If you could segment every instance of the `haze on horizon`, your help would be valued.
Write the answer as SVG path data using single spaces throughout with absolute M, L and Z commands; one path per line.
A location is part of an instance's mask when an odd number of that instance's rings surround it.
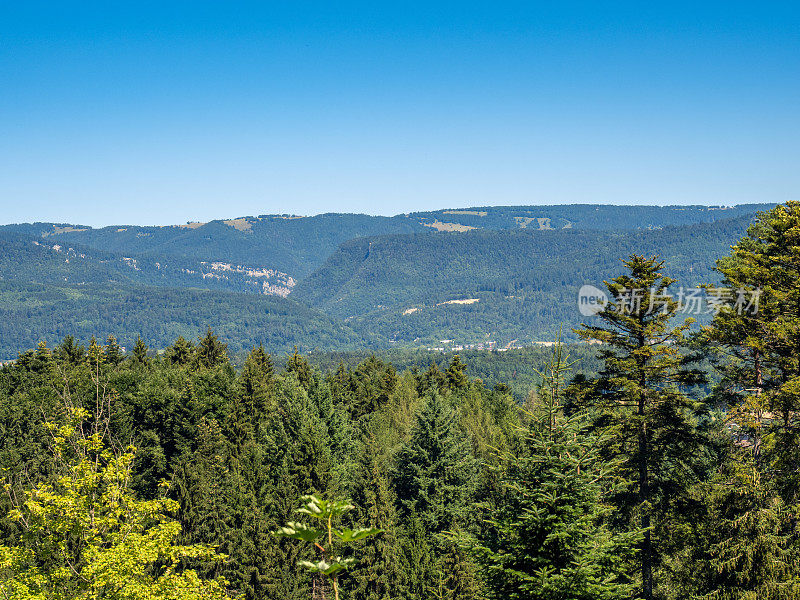
M 32 2 L 3 7 L 0 22 L 0 222 L 51 221 L 91 225 L 180 223 L 259 214 L 347 212 L 390 215 L 416 211 L 487 205 L 596 203 L 611 204 L 731 204 L 781 202 L 798 197 L 800 155 L 800 9 L 795 3 L 618 3 L 604 8 L 596 3 L 412 3 L 378 6 L 374 3 L 278 3 L 142 2 L 122 7 L 90 2 Z

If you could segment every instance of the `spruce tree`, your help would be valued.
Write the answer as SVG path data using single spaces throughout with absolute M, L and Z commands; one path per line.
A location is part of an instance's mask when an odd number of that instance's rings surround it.
M 450 390 L 455 391 L 460 391 L 467 387 L 469 381 L 466 372 L 466 365 L 461 361 L 460 357 L 457 353 L 452 359 L 446 371 L 447 383 Z
M 286 372 L 295 374 L 300 384 L 307 390 L 309 389 L 313 381 L 313 372 L 308 362 L 298 351 L 297 346 L 295 346 L 292 354 L 288 356 L 285 367 Z
M 417 391 L 419 396 L 425 396 L 429 391 L 434 390 L 440 394 L 445 394 L 448 390 L 448 382 L 447 375 L 441 371 L 437 364 L 432 361 L 428 369 L 424 372 L 417 372 L 418 379 L 417 384 Z
M 605 283 L 611 299 L 598 315 L 605 325 L 585 325 L 576 331 L 581 339 L 602 342 L 598 356 L 605 364 L 598 378 L 589 384 L 588 396 L 601 417 L 598 422 L 610 441 L 607 447 L 612 457 L 621 459 L 621 475 L 631 482 L 630 491 L 619 496 L 617 503 L 624 513 L 638 516 L 636 527 L 645 530 L 638 555 L 641 577 L 641 596 L 647 600 L 653 599 L 653 571 L 659 559 L 652 536 L 662 534 L 659 527 L 672 506 L 678 505 L 688 497 L 688 488 L 697 477 L 692 467 L 700 442 L 692 422 L 692 404 L 679 387 L 702 380 L 699 371 L 687 368 L 687 358 L 681 350 L 685 333 L 694 320 L 690 318 L 678 326 L 671 323 L 678 310 L 677 301 L 667 292 L 674 280 L 662 274 L 663 261 L 634 254 L 624 264 L 629 272 Z
M 613 464 L 606 462 L 601 453 L 601 434 L 591 430 L 588 414 L 581 412 L 565 415 L 563 389 L 569 366 L 559 344 L 545 373 L 545 381 L 525 417 L 527 422 L 521 427 L 519 444 L 500 456 L 501 493 L 488 521 L 490 526 L 482 542 L 473 546 L 488 584 L 490 598 L 517 600 L 620 600 L 629 598 L 633 589 L 629 573 L 639 535 L 615 533 L 610 526 L 608 495 L 613 486 Z
M 734 301 L 719 311 L 708 331 L 710 340 L 725 352 L 720 368 L 730 391 L 727 395 L 731 410 L 731 420 L 753 445 L 756 461 L 761 462 L 762 440 L 768 435 L 770 443 L 765 460 L 773 471 L 785 475 L 778 483 L 785 502 L 792 505 L 800 501 L 800 480 L 795 467 L 800 459 L 800 419 L 800 353 L 800 289 L 797 284 L 800 279 L 800 202 L 790 201 L 760 215 L 757 221 L 748 228 L 747 234 L 732 250 L 731 255 L 718 261 L 717 267 L 724 277 L 723 284 Z
M 276 396 L 281 399 L 265 424 L 258 440 L 263 446 L 263 460 L 254 482 L 258 501 L 272 530 L 296 518 L 294 513 L 297 501 L 302 495 L 312 493 L 328 494 L 331 482 L 332 460 L 326 426 L 319 416 L 319 410 L 311 401 L 293 372 L 276 376 Z M 270 538 L 268 543 L 258 549 L 262 566 L 264 598 L 308 599 L 307 588 L 312 583 L 308 575 L 295 569 L 298 559 L 314 557 L 316 553 L 285 540 Z
M 400 556 L 399 560 L 400 574 L 400 580 L 396 597 L 403 600 L 415 600 L 421 598 L 435 598 L 435 589 L 441 579 L 441 563 L 439 553 L 437 549 L 437 540 L 431 536 L 419 519 L 412 515 L 405 519 L 398 541 Z
M 397 384 L 397 374 L 394 367 L 380 360 L 373 355 L 360 364 L 349 374 L 347 383 L 348 391 L 349 407 L 352 418 L 357 419 L 370 414 L 387 405 L 392 394 Z
M 133 361 L 138 364 L 146 365 L 149 361 L 148 356 L 148 348 L 140 336 L 138 336 L 134 346 L 133 351 Z
M 55 364 L 53 354 L 47 346 L 45 341 L 41 341 L 38 345 L 32 361 L 29 367 L 31 371 L 41 374 L 51 374 Z
M 385 600 L 397 597 L 397 592 L 400 579 L 399 549 L 397 536 L 399 524 L 394 494 L 390 484 L 388 465 L 375 438 L 368 434 L 362 445 L 358 467 L 353 487 L 352 499 L 356 509 L 353 516 L 353 521 L 363 526 L 380 529 L 384 532 L 379 536 L 367 538 L 359 552 L 359 561 L 361 568 L 354 572 L 346 585 L 348 596 L 354 600 Z
M 221 433 L 221 428 L 215 420 L 203 418 L 197 425 L 196 448 L 194 452 L 185 454 L 177 470 L 175 486 L 178 500 L 181 506 L 181 520 L 187 541 L 218 546 L 225 555 L 236 549 L 230 546 L 233 521 L 231 497 L 232 489 L 231 475 L 226 463 L 227 452 L 225 440 Z M 222 564 L 214 562 L 206 565 L 205 574 L 214 578 L 221 575 Z
M 398 501 L 399 515 L 407 523 L 400 544 L 404 569 L 410 568 L 416 575 L 410 579 L 404 577 L 402 598 L 441 597 L 453 600 L 465 600 L 475 598 L 477 584 L 472 563 L 456 546 L 456 534 L 475 525 L 476 516 L 472 503 L 477 482 L 478 464 L 471 454 L 468 440 L 459 427 L 456 413 L 436 390 L 431 390 L 416 418 L 410 440 L 402 445 L 395 456 L 395 466 L 392 481 Z
M 237 390 L 232 396 L 228 411 L 228 418 L 226 422 L 226 429 L 230 440 L 236 446 L 243 444 L 249 438 L 256 435 L 261 429 L 264 422 L 269 419 L 275 403 L 274 390 L 274 374 L 272 362 L 270 357 L 264 350 L 262 345 L 252 349 L 245 360 L 241 373 L 237 381 Z
M 184 366 L 191 364 L 195 358 L 196 350 L 193 343 L 187 340 L 181 335 L 175 342 L 165 350 L 164 357 L 168 364 Z
M 78 344 L 73 335 L 67 335 L 62 342 L 56 349 L 56 356 L 60 359 L 67 363 L 74 365 L 80 364 L 85 356 L 85 350 L 83 346 Z
M 209 368 L 224 364 L 228 362 L 227 349 L 227 345 L 222 343 L 209 327 L 206 334 L 199 342 L 196 349 L 196 359 L 199 364 L 204 367 Z
M 115 337 L 110 334 L 107 339 L 106 344 L 104 349 L 107 363 L 116 366 L 123 360 L 122 351 Z
M 98 375 L 101 368 L 104 364 L 107 364 L 107 358 L 104 347 L 97 343 L 96 337 L 92 336 L 86 354 L 86 360 L 93 374 Z
M 722 464 L 717 474 L 708 482 L 700 485 L 701 497 L 708 511 L 707 517 L 696 525 L 699 532 L 685 569 L 685 579 L 691 584 L 696 597 L 705 600 L 797 600 L 800 596 L 800 573 L 798 569 L 798 552 L 792 534 L 797 513 L 781 499 L 772 480 L 757 463 L 750 448 L 738 446 L 733 452 L 731 459 Z
M 468 505 L 472 495 L 477 465 L 471 454 L 467 439 L 458 427 L 457 414 L 439 394 L 434 393 L 428 396 L 417 416 L 410 440 L 399 449 L 395 459 L 396 466 L 393 481 L 402 515 L 414 514 L 428 531 L 433 534 L 449 530 L 468 523 L 472 520 Z
M 698 563 L 706 565 L 708 598 L 800 598 L 800 570 L 797 566 L 800 540 L 797 530 L 797 511 L 800 506 L 800 478 L 797 467 L 800 456 L 800 357 L 796 348 L 800 347 L 800 210 L 800 202 L 791 201 L 760 214 L 744 236 L 716 266 L 723 276 L 722 287 L 732 301 L 718 311 L 706 333 L 720 354 L 716 364 L 723 377 L 720 396 L 728 402 L 727 422 L 735 434 L 736 443 L 731 458 L 705 492 L 711 508 L 708 529 L 712 544 L 710 554 Z
M 310 403 L 316 410 L 327 441 L 331 464 L 329 488 L 331 493 L 344 498 L 348 483 L 352 482 L 358 465 L 358 440 L 357 425 L 351 418 L 348 407 L 337 402 L 329 386 L 327 381 L 316 378 L 308 393 Z

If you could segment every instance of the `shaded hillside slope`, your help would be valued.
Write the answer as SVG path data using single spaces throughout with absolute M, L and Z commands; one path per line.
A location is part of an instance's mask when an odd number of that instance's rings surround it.
M 299 218 L 268 215 L 182 226 L 153 227 L 113 226 L 99 229 L 49 224 L 14 226 L 20 232 L 48 237 L 61 243 L 78 244 L 95 249 L 155 260 L 170 258 L 191 259 L 195 261 L 221 261 L 251 267 L 265 267 L 286 273 L 295 278 L 303 277 L 320 265 L 344 241 L 358 237 L 383 234 L 428 231 L 421 224 L 404 217 L 378 217 L 350 214 L 326 214 Z
M 286 273 L 264 268 L 248 268 L 238 265 L 170 256 L 125 254 L 101 250 L 73 243 L 58 236 L 34 237 L 0 229 L 0 280 L 31 283 L 43 283 L 77 285 L 105 285 L 126 284 L 178 288 L 192 288 L 287 296 L 294 284 L 294 279 Z
M 354 238 L 389 234 L 432 233 L 439 231 L 466 231 L 472 228 L 544 230 L 564 228 L 618 230 L 652 229 L 699 223 L 709 223 L 754 213 L 772 205 L 744 205 L 733 207 L 680 206 L 621 206 L 576 204 L 552 206 L 483 207 L 414 213 L 392 217 L 331 213 L 307 217 L 288 215 L 265 215 L 174 226 L 148 227 L 118 225 L 95 229 L 78 225 L 41 223 L 1 226 L 0 233 L 22 234 L 34 239 L 45 238 L 52 244 L 80 246 L 140 260 L 144 263 L 174 263 L 187 270 L 201 270 L 201 262 L 221 262 L 245 268 L 272 269 L 298 280 L 312 273 L 343 243 Z
M 138 334 L 153 348 L 162 348 L 171 343 L 180 335 L 190 339 L 202 335 L 209 326 L 228 342 L 231 352 L 240 352 L 262 342 L 270 352 L 281 353 L 292 350 L 293 346 L 307 350 L 321 349 L 360 348 L 368 343 L 348 328 L 336 323 L 322 313 L 290 300 L 271 296 L 259 296 L 189 289 L 176 290 L 128 285 L 106 286 L 74 286 L 0 281 L 0 360 L 14 359 L 21 349 L 33 347 L 43 339 L 52 346 L 69 333 L 85 341 L 93 335 L 103 340 L 110 332 L 120 338 L 120 343 L 130 349 Z
M 620 259 L 634 252 L 647 255 L 660 254 L 667 262 L 667 272 L 687 287 L 717 280 L 713 264 L 742 236 L 752 216 L 712 223 L 643 231 L 558 230 L 552 231 L 478 231 L 434 235 L 386 236 L 348 241 L 317 271 L 298 285 L 292 297 L 347 321 L 356 331 L 373 331 L 401 343 L 426 343 L 436 345 L 441 338 L 475 344 L 490 339 L 504 343 L 552 339 L 561 323 L 570 328 L 582 321 L 575 304 L 579 287 L 586 283 L 602 286 L 602 281 L 616 275 L 621 269 Z

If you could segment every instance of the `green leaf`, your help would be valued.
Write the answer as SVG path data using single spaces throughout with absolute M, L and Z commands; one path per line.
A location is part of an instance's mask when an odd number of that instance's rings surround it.
M 355 530 L 351 529 L 344 529 L 340 531 L 334 530 L 333 532 L 341 541 L 346 543 L 359 540 L 370 536 L 379 534 L 383 532 L 383 530 L 378 528 L 356 528 Z
M 298 565 L 307 569 L 311 572 L 320 573 L 326 576 L 331 576 L 352 566 L 357 561 L 353 558 L 347 558 L 335 557 L 330 563 L 324 560 L 315 563 L 308 561 L 298 561 Z
M 273 534 L 279 537 L 287 537 L 308 542 L 312 542 L 322 536 L 324 532 L 320 530 L 308 526 L 302 523 L 289 522 L 286 526 L 280 528 Z
M 310 516 L 319 520 L 325 521 L 330 518 L 335 518 L 340 516 L 346 512 L 355 508 L 353 505 L 346 501 L 328 500 L 321 499 L 315 495 L 304 495 L 301 499 L 306 503 L 304 507 L 299 508 L 296 512 Z

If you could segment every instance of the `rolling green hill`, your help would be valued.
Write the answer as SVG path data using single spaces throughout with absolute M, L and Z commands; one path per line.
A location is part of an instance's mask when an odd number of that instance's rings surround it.
M 298 285 L 292 297 L 345 321 L 356 331 L 377 333 L 397 343 L 440 346 L 443 339 L 463 344 L 478 344 L 492 340 L 502 345 L 554 339 L 560 325 L 565 325 L 565 338 L 569 339 L 569 329 L 582 321 L 576 305 L 578 288 L 585 283 L 597 285 L 621 271 L 620 259 L 634 252 L 650 255 L 657 254 L 667 260 L 667 271 L 687 287 L 715 281 L 714 263 L 741 237 L 752 217 L 743 217 L 713 223 L 639 231 L 604 231 L 571 229 L 548 231 L 475 231 L 434 235 L 385 236 L 348 241 L 317 271 Z
M 363 347 L 368 343 L 351 330 L 317 311 L 285 298 L 187 289 L 168 289 L 126 285 L 57 285 L 0 281 L 0 361 L 16 358 L 18 352 L 45 340 L 52 346 L 69 333 L 85 341 L 93 335 L 102 340 L 111 333 L 119 337 L 121 344 L 130 348 L 139 334 L 151 348 L 162 348 L 171 343 L 180 335 L 190 339 L 199 337 L 211 326 L 228 344 L 232 352 L 239 352 L 261 343 L 271 352 L 281 354 L 295 347 L 306 350 L 339 348 L 352 349 Z

